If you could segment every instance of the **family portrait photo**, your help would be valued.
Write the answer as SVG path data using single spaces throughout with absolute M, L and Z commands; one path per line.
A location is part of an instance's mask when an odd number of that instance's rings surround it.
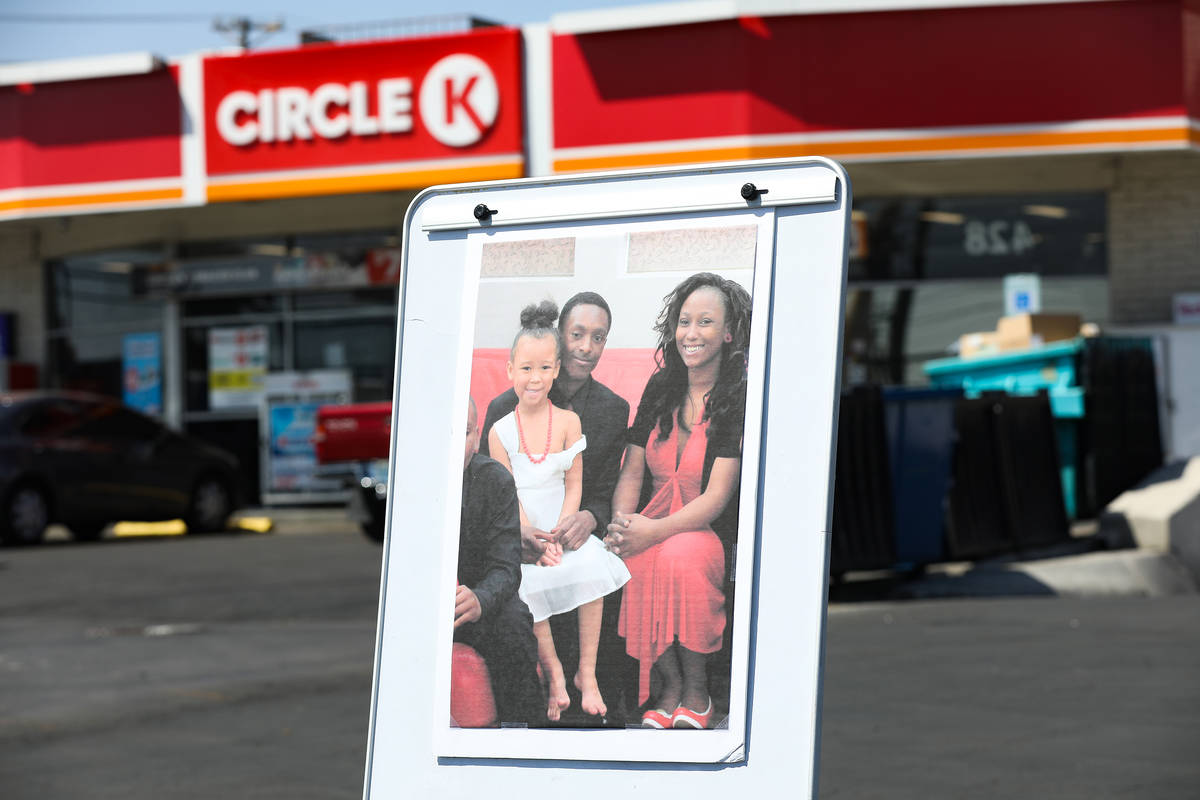
M 759 229 L 751 220 L 666 229 L 659 225 L 625 226 L 535 238 L 491 237 L 481 245 L 469 400 L 462 412 L 465 441 L 455 595 L 448 726 L 459 728 L 599 728 L 686 731 L 726 729 L 746 689 L 734 682 L 735 603 L 738 572 L 750 576 L 749 563 L 739 563 L 739 533 L 753 537 L 754 503 L 742 504 L 742 484 L 756 480 L 744 462 L 749 375 L 763 360 L 752 353 L 752 300 Z

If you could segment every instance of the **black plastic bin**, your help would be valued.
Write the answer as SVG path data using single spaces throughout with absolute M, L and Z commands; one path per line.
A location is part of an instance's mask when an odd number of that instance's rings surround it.
M 889 457 L 891 465 L 895 535 L 894 553 L 897 565 L 910 568 L 945 560 L 945 518 L 947 494 L 950 486 L 955 439 L 955 409 L 964 392 L 958 388 L 931 388 L 887 387 L 883 391 Z

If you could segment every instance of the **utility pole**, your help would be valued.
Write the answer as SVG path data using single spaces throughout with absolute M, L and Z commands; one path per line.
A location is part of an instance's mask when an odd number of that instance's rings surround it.
M 264 34 L 252 44 L 257 44 L 271 34 L 283 30 L 284 24 L 282 19 L 266 22 L 253 20 L 247 17 L 235 17 L 231 18 L 217 18 L 213 23 L 214 30 L 223 34 L 236 34 L 237 45 L 246 51 L 252 46 L 251 35 L 255 33 Z

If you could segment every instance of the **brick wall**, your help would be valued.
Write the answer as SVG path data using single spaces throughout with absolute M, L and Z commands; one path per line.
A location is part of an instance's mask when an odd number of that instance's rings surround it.
M 1109 194 L 1109 261 L 1111 318 L 1114 323 L 1162 323 L 1172 321 L 1172 294 L 1179 292 L 1200 292 L 1200 153 L 1185 152 L 1123 156 L 1116 163 L 1114 182 Z

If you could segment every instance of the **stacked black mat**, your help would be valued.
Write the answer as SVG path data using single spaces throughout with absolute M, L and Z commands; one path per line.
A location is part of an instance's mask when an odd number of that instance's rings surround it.
M 1081 517 L 1094 516 L 1123 491 L 1133 486 L 1163 462 L 1163 452 L 1160 434 L 1154 358 L 1149 338 L 1099 338 L 1088 340 L 1079 363 L 1080 383 L 1085 389 L 1085 419 L 1081 431 L 1081 479 L 1078 484 L 1077 506 Z
M 1054 426 L 1049 399 L 1044 392 L 1032 397 L 1012 396 L 997 392 L 960 400 L 956 410 L 957 441 L 947 519 L 947 555 L 952 559 L 970 559 L 1044 545 L 1067 539 L 1069 533 L 1062 488 Z
M 1056 430 L 1048 395 L 1014 396 L 998 392 L 958 401 L 955 410 L 955 443 L 951 485 L 947 499 L 945 555 L 952 560 L 971 559 L 1054 544 L 1069 537 Z M 1093 517 L 1109 502 L 1163 463 L 1153 354 L 1148 338 L 1090 338 L 1081 352 L 1076 378 L 1084 390 L 1085 417 L 1081 420 L 1060 419 L 1058 424 L 1077 424 L 1077 449 L 1076 478 L 1076 517 Z M 886 569 L 896 566 L 897 534 L 884 395 L 879 386 L 863 386 L 843 391 L 839 421 L 830 571 L 835 576 L 848 571 Z
M 895 529 L 883 392 L 879 386 L 859 386 L 842 392 L 839 419 L 830 572 L 836 576 L 848 571 L 890 568 L 895 562 Z

